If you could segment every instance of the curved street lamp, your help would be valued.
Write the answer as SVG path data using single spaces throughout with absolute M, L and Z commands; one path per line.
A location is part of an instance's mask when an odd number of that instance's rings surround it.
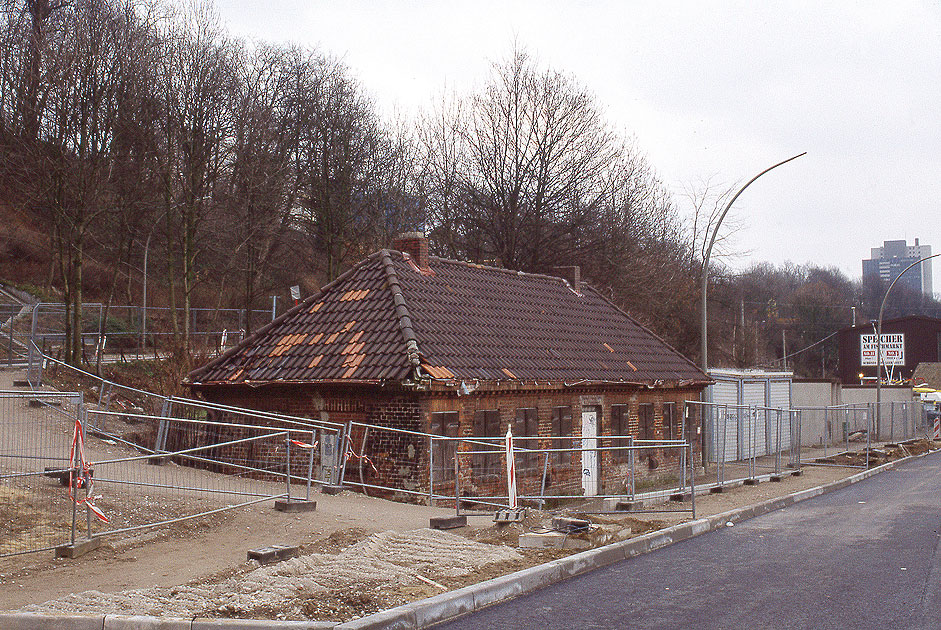
M 803 156 L 807 152 L 803 152 L 765 169 L 756 175 L 740 188 L 727 204 L 721 213 L 712 233 L 704 258 L 703 267 L 701 293 L 701 354 L 702 368 L 704 372 L 708 372 L 707 339 L 707 291 L 708 267 L 712 249 L 722 222 L 733 204 L 749 185 L 766 173 L 779 166 Z
M 876 411 L 876 418 L 875 427 L 877 440 L 881 427 L 881 396 L 882 362 L 881 342 L 882 332 L 882 325 L 884 310 L 889 295 L 896 282 L 911 268 L 925 261 L 936 257 L 941 256 L 941 252 L 922 258 L 914 262 L 909 265 L 893 279 L 886 291 L 880 307 L 877 325 L 877 363 Z

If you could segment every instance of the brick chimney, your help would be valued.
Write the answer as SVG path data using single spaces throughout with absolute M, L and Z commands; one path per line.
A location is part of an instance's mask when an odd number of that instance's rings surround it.
M 581 295 L 580 266 L 576 265 L 570 266 L 559 266 L 555 267 L 558 276 L 566 280 L 569 284 L 575 293 Z
M 401 252 L 407 253 L 418 268 L 422 270 L 429 270 L 429 257 L 428 238 L 421 232 L 408 232 L 400 235 L 393 241 L 392 248 Z

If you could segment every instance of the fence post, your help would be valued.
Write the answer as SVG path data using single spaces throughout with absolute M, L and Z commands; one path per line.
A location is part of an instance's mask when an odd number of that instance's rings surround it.
M 628 443 L 630 448 L 629 453 L 629 484 L 630 498 L 633 502 L 635 495 L 635 462 L 634 437 L 632 434 L 628 439 Z
M 455 481 L 454 485 L 455 491 L 455 505 L 456 515 L 460 516 L 461 509 L 460 486 L 460 442 L 455 450 L 454 461 L 454 475 Z
M 291 500 L 291 443 L 290 432 L 285 432 L 286 456 L 287 456 L 286 463 L 286 499 L 289 504 Z
M 434 437 L 429 435 L 428 439 L 429 447 L 429 455 L 428 460 L 429 464 L 428 503 L 429 508 L 433 506 L 433 486 L 434 482 L 433 478 L 434 468 L 434 450 L 433 445 Z
M 688 442 L 687 446 L 689 450 L 690 474 L 690 491 L 691 499 L 692 519 L 696 520 L 696 498 L 695 477 L 694 454 L 692 444 L 692 442 Z M 684 468 L 684 476 L 685 474 L 685 466 Z M 684 448 L 684 454 L 686 452 Z
M 546 485 L 549 463 L 549 453 L 545 453 L 544 466 L 541 482 L 539 505 L 541 510 L 545 504 L 545 493 Z
M 13 327 L 13 315 L 11 310 L 11 315 L 9 321 L 8 334 L 9 332 L 8 339 L 9 343 L 8 348 L 8 365 L 11 366 L 13 365 L 14 344 Z
M 682 424 L 681 429 L 681 434 L 680 439 L 692 443 L 688 438 L 686 431 L 690 413 L 690 407 L 687 403 L 684 407 L 684 416 L 681 420 Z M 685 459 L 687 454 L 685 449 L 682 449 L 681 466 L 682 471 L 681 488 L 685 488 L 687 479 L 686 478 L 687 471 L 686 470 L 686 463 Z
M 317 434 L 315 431 L 311 431 L 311 436 L 310 443 L 308 469 L 307 475 L 306 492 L 305 500 L 310 501 L 310 494 L 312 479 L 314 452 L 316 447 L 317 439 L 316 440 Z
M 335 463 L 336 471 L 334 477 L 338 486 L 342 486 L 345 478 L 346 465 L 345 467 L 347 453 L 345 448 L 347 441 L 351 441 L 351 421 L 347 422 L 342 431 L 337 431 L 337 440 L 336 459 Z

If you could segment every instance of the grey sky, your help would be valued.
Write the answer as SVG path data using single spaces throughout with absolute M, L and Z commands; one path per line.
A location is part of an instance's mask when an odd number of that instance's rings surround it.
M 937 111 L 941 70 L 941 3 L 924 1 L 882 2 L 745 2 L 515 1 L 217 0 L 218 11 L 231 33 L 265 40 L 302 42 L 342 57 L 383 110 L 409 114 L 429 106 L 446 87 L 465 91 L 485 80 L 490 61 L 505 58 L 516 40 L 545 65 L 569 73 L 594 92 L 612 124 L 633 136 L 685 210 L 684 189 L 706 179 L 719 188 L 744 182 L 768 166 L 805 150 L 809 154 L 762 177 L 735 204 L 744 228 L 735 235 L 734 248 L 749 253 L 733 262 L 738 268 L 759 260 L 836 266 L 854 278 L 861 274 L 860 260 L 884 240 L 917 238 L 941 252 L 941 117 Z

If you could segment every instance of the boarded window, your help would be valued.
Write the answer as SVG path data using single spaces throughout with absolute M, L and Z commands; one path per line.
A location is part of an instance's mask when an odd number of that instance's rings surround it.
M 552 435 L 559 437 L 572 437 L 572 420 L 571 407 L 566 406 L 553 408 L 552 417 Z M 557 452 L 553 454 L 553 461 L 560 465 L 572 463 L 572 452 Z M 569 439 L 553 439 L 552 444 L 552 448 L 557 449 L 569 449 L 573 448 L 573 440 Z
M 681 439 L 682 427 L 678 420 L 676 413 L 676 404 L 672 402 L 663 403 L 663 430 L 665 439 Z
M 528 437 L 535 438 L 538 434 L 538 425 L 537 410 L 533 408 L 519 408 L 516 412 L 513 424 L 514 443 L 516 447 L 531 449 L 539 449 L 538 439 L 524 439 Z M 527 469 L 535 467 L 537 463 L 537 453 L 516 453 L 516 464 L 518 469 Z
M 500 464 L 500 445 L 492 440 L 487 440 L 494 445 L 474 444 L 471 450 L 478 451 L 488 451 L 493 450 L 494 454 L 480 453 L 473 456 L 473 469 L 479 473 L 495 473 Z M 500 417 L 499 410 L 482 410 L 475 413 L 474 426 L 475 437 L 501 437 L 500 426 Z
M 612 446 L 617 447 L 626 447 L 630 445 L 630 441 L 626 436 L 630 436 L 629 415 L 629 405 L 611 405 L 611 431 L 612 435 L 623 436 L 612 440 Z M 613 461 L 618 462 L 628 461 L 629 457 L 629 451 L 625 450 L 613 450 L 612 455 Z
M 638 415 L 640 434 L 640 439 L 651 440 L 657 439 L 655 431 L 653 403 L 644 403 L 639 405 L 638 410 Z
M 457 445 L 457 440 L 439 440 L 435 439 L 432 443 L 433 471 L 435 480 L 454 480 L 454 461 Z M 435 435 L 451 438 L 458 438 L 459 426 L 459 417 L 457 412 L 440 412 L 431 414 L 430 432 Z

